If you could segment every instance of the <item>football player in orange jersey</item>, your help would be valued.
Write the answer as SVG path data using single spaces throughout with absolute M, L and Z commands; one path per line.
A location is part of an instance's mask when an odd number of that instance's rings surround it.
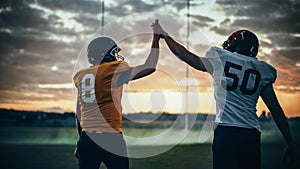
M 156 70 L 159 54 L 159 36 L 153 28 L 153 39 L 150 53 L 144 64 L 134 67 L 130 67 L 118 53 L 121 49 L 117 45 L 115 41 L 108 37 L 100 37 L 96 38 L 89 43 L 87 50 L 89 63 L 92 63 L 91 67 L 79 71 L 73 78 L 75 85 L 78 91 L 77 102 L 77 114 L 76 112 L 78 130 L 80 137 L 77 146 L 76 156 L 79 160 L 79 169 L 98 169 L 103 161 L 108 169 L 129 169 L 129 161 L 127 155 L 126 144 L 123 138 L 121 126 L 122 124 L 122 110 L 121 101 L 123 85 L 128 83 L 129 81 L 141 78 L 151 74 Z
M 227 40 L 223 44 L 223 49 L 218 47 L 211 47 L 206 53 L 205 57 L 200 57 L 188 50 L 176 41 L 163 30 L 159 23 L 153 24 L 167 44 L 170 50 L 181 60 L 185 62 L 197 70 L 209 73 L 213 77 L 214 93 L 214 97 L 216 101 L 216 114 L 213 147 L 213 169 L 260 169 L 261 165 L 260 138 L 260 128 L 256 112 L 256 106 L 259 96 L 260 96 L 269 109 L 273 116 L 275 122 L 283 136 L 286 142 L 286 146 L 285 157 L 288 162 L 292 162 L 294 157 L 293 141 L 288 123 L 283 110 L 278 101 L 272 85 L 276 79 L 276 69 L 267 63 L 259 60 L 256 57 L 259 46 L 259 41 L 255 34 L 248 30 L 239 30 L 231 34 Z

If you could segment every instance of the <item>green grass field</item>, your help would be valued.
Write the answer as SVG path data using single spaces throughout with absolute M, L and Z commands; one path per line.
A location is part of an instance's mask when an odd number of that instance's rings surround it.
M 1 169 L 73 169 L 77 167 L 77 161 L 73 155 L 74 145 L 41 145 L 19 144 L 1 144 L 0 147 L 1 151 L 0 155 L 1 163 Z M 164 153 L 159 155 L 147 158 L 142 158 L 130 159 L 130 169 L 180 169 L 184 168 L 193 169 L 208 169 L 212 168 L 211 149 L 211 144 L 196 144 L 194 145 L 179 145 Z M 283 169 L 284 167 L 281 161 L 281 150 L 283 149 L 283 145 L 279 144 L 267 144 L 262 146 L 262 169 Z M 152 147 L 144 147 L 148 149 Z M 101 168 L 103 169 L 106 167 L 102 166 Z M 298 146 L 297 150 L 300 150 Z
M 41 128 L 7 127 L 0 127 L 0 147 L 1 151 L 0 156 L 1 161 L 0 166 L 1 169 L 73 169 L 77 168 L 77 161 L 73 155 L 76 140 L 78 136 L 74 128 Z M 130 169 L 180 169 L 184 168 L 193 169 L 208 169 L 212 168 L 212 156 L 211 145 L 210 141 L 204 144 L 197 143 L 193 144 L 182 143 L 163 153 L 158 155 L 146 158 L 130 158 Z M 273 133 L 267 134 L 268 139 L 262 143 L 262 169 L 283 169 L 285 168 L 282 162 L 282 153 L 284 145 L 280 140 L 278 141 L 271 142 Z M 158 148 L 158 146 L 148 145 L 129 145 L 129 149 L 132 150 L 142 151 L 148 149 L 153 149 Z M 141 136 L 146 130 L 141 131 L 133 130 L 127 130 L 132 135 L 135 133 Z M 300 152 L 300 147 L 298 144 L 295 151 Z M 195 136 L 192 132 L 192 141 Z M 103 165 L 100 169 L 106 169 Z M 300 159 L 299 152 L 297 158 Z M 151 135 L 151 132 L 147 134 L 145 135 Z

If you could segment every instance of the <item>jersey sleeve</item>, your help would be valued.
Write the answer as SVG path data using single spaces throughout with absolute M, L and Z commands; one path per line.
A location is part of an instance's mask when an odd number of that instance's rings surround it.
M 75 74 L 73 78 L 74 85 L 75 85 L 77 89 L 78 87 L 78 83 L 79 79 L 78 81 L 79 72 Z
M 117 83 L 118 86 L 122 84 L 128 84 L 131 79 L 131 75 L 132 69 L 128 64 L 127 62 L 123 61 L 119 64 L 119 65 L 115 73 L 116 73 Z
M 263 84 L 264 85 L 271 83 L 274 83 L 277 77 L 277 73 L 276 69 L 272 66 L 262 61 L 258 63 L 260 64 L 259 67 L 261 67 L 262 70 L 261 71 L 263 74 L 264 75 Z
M 222 65 L 218 51 L 217 52 L 218 48 L 216 47 L 211 47 L 206 53 L 205 55 L 205 59 L 211 64 L 212 70 L 207 73 L 209 73 L 213 76 L 223 67 Z

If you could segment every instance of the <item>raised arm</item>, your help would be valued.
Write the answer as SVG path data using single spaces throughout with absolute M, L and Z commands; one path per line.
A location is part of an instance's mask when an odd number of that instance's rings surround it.
M 287 160 L 287 162 L 291 164 L 293 161 L 294 152 L 293 151 L 293 142 L 289 125 L 287 121 L 287 119 L 282 108 L 281 107 L 278 101 L 272 85 L 273 84 L 267 84 L 263 89 L 260 95 L 270 111 L 273 117 L 276 124 L 283 136 L 287 144 L 285 155 L 285 160 Z
M 156 71 L 156 66 L 158 61 L 159 55 L 159 43 L 160 35 L 156 32 L 158 31 L 154 28 L 154 24 L 153 22 L 151 26 L 153 29 L 153 37 L 152 41 L 151 50 L 144 64 L 134 67 L 122 73 L 122 74 L 118 80 L 118 86 L 119 86 L 125 83 L 128 83 L 128 81 L 135 80 L 146 76 L 151 74 Z M 155 23 L 159 21 L 157 20 L 156 20 Z
M 154 71 L 155 73 L 157 62 L 158 62 L 159 54 L 159 39 L 160 39 L 158 34 L 153 34 L 153 36 L 151 48 L 150 54 L 148 56 L 144 64 L 137 66 L 132 68 L 131 77 L 131 78 L 129 79 L 134 80 L 144 77 L 153 73 Z
M 204 71 L 206 72 L 210 72 L 212 71 L 212 67 L 210 63 L 204 57 L 200 57 L 196 55 L 188 50 L 183 46 L 177 42 L 163 30 L 159 23 L 156 23 L 155 25 L 159 31 L 161 35 L 162 38 L 164 38 L 169 48 L 172 52 L 175 55 L 180 59 L 185 62 L 189 65 L 198 70 Z

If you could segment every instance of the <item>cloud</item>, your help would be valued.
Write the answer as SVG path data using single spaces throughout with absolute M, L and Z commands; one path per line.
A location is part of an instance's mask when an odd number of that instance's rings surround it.
M 226 36 L 230 35 L 230 33 L 231 33 L 235 30 L 237 29 L 225 27 L 222 26 L 222 27 L 213 26 L 215 27 L 211 27 L 210 30 L 216 33 L 221 35 Z
M 1 73 L 0 80 L 0 91 L 1 95 L 0 102 L 2 104 L 16 103 L 17 104 L 25 104 L 29 102 L 33 102 L 54 100 L 70 100 L 71 96 L 71 90 L 59 89 L 42 89 L 37 87 L 37 84 L 61 83 L 72 82 L 71 78 L 74 65 L 71 60 L 75 60 L 85 39 L 78 35 L 77 29 L 69 29 L 63 21 L 61 16 L 52 11 L 48 6 L 39 6 L 33 5 L 34 1 L 5 1 L 3 4 L 1 1 L 0 20 L 1 27 L 0 32 L 0 69 Z M 58 72 L 50 70 L 53 66 L 57 67 Z M 89 35 L 86 31 L 84 35 Z
M 300 12 L 300 2 L 296 1 L 288 0 L 257 0 L 253 1 L 241 0 L 220 0 L 216 2 L 221 9 L 229 16 L 233 16 L 236 18 L 233 22 L 231 26 L 236 27 L 244 27 L 252 29 L 261 33 L 287 32 L 292 33 L 297 33 L 300 27 L 299 22 L 300 24 L 300 18 L 298 17 Z
M 291 33 L 271 33 L 267 36 L 267 40 L 268 38 L 270 42 L 272 42 L 273 45 L 280 48 L 281 47 L 294 48 L 299 47 L 300 41 L 300 37 L 295 35 Z
M 193 24 L 200 27 L 206 27 L 210 25 L 207 23 L 214 22 L 214 19 L 213 19 L 209 17 L 198 15 L 188 15 L 190 16 L 192 20 L 192 24 Z
M 87 13 L 96 14 L 100 12 L 101 12 L 101 2 L 96 0 L 83 0 L 85 1 L 79 0 L 72 0 L 54 1 L 50 1 L 38 0 L 37 3 L 48 8 L 52 10 L 60 10 L 72 12 L 81 13 Z
M 211 18 L 206 16 L 196 15 L 190 14 L 189 16 L 193 19 L 200 21 L 207 22 L 211 22 L 215 21 L 215 20 Z
M 0 13 L 1 21 L 1 27 L 14 28 L 14 29 L 19 28 L 42 28 L 46 26 L 47 25 L 47 21 L 43 18 L 42 17 L 43 13 L 42 11 L 30 8 L 26 2 L 24 1 L 6 1 L 6 3 L 2 4 L 2 12 Z

